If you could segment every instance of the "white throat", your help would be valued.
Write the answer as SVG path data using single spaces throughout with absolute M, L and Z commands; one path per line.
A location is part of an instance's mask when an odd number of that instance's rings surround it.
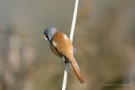
M 45 37 L 44 39 L 48 41 L 49 40 Z

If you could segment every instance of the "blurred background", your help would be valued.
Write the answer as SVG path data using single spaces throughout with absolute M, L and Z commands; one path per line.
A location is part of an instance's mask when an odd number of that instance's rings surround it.
M 64 66 L 63 66 L 61 58 L 57 57 L 50 49 L 48 42 L 41 38 L 45 29 L 51 26 L 55 27 L 69 36 L 72 19 L 73 10 L 74 6 L 74 0 L 0 0 L 0 90 L 61 90 L 63 75 Z M 77 52 L 75 55 L 75 57 L 79 65 L 85 81 L 85 82 L 82 86 L 79 81 L 78 81 L 71 67 L 69 69 L 68 77 L 67 90 L 135 90 L 135 0 L 80 0 L 79 5 L 77 20 L 73 42 L 76 48 Z

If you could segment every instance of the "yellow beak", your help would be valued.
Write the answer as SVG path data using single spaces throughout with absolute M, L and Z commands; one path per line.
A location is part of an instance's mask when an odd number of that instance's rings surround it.
M 44 34 L 42 37 L 43 38 L 45 38 Z

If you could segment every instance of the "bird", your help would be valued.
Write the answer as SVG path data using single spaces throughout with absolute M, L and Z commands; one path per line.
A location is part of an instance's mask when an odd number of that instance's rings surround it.
M 80 71 L 80 69 L 74 57 L 74 53 L 76 52 L 75 48 L 70 39 L 65 34 L 61 32 L 57 29 L 54 27 L 50 27 L 48 28 L 44 31 L 44 35 L 41 37 L 43 38 L 48 41 L 49 41 L 50 47 L 53 52 L 58 56 L 62 58 L 64 58 L 64 60 L 67 60 L 70 64 L 72 66 L 73 70 L 75 73 L 77 77 L 81 84 L 82 83 L 83 85 L 84 81 L 84 80 Z

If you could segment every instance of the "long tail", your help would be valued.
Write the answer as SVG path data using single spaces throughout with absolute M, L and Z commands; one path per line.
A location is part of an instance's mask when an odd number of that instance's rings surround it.
M 71 62 L 73 63 L 70 63 L 78 79 L 83 85 L 84 81 L 84 80 L 80 72 L 80 70 L 76 62 Z

